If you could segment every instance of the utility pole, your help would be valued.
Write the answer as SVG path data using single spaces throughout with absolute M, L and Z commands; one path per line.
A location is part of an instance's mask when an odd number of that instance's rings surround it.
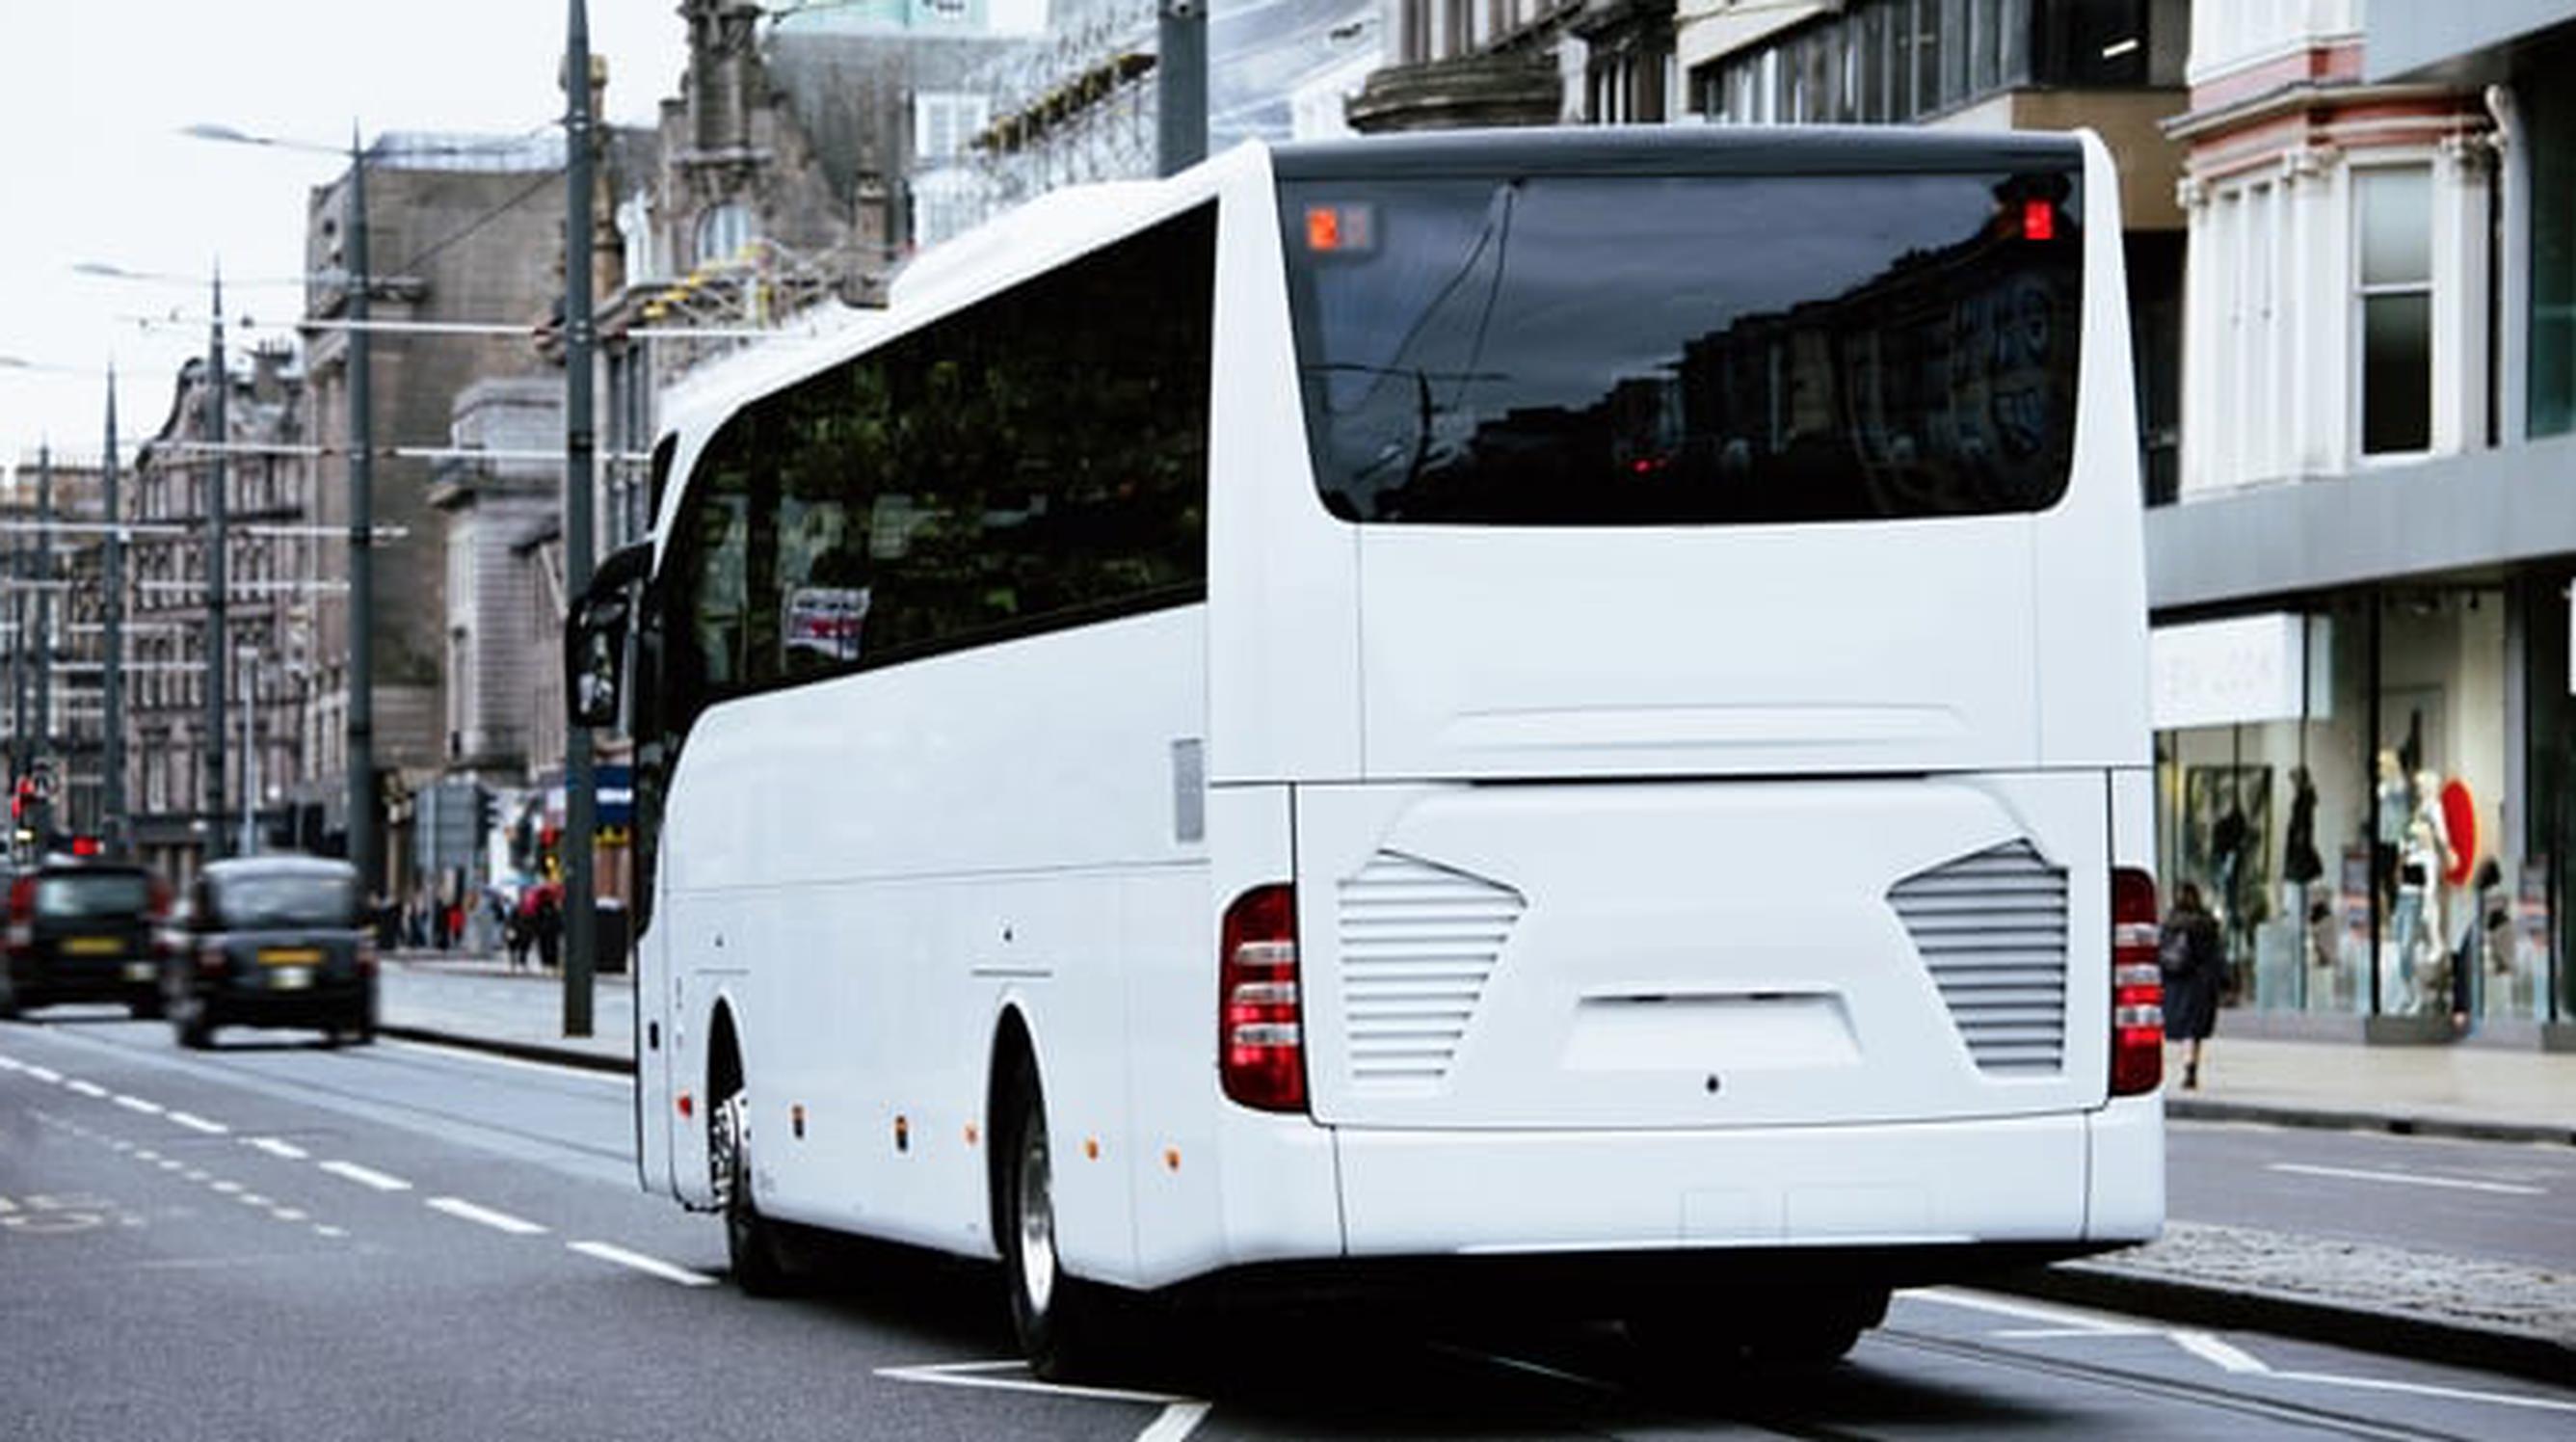
M 349 268 L 345 308 L 352 323 L 346 342 L 349 446 L 347 451 L 349 624 L 346 679 L 347 855 L 355 869 L 362 900 L 371 901 L 383 887 L 378 846 L 372 712 L 373 539 L 372 487 L 371 360 L 368 321 L 372 278 L 368 249 L 369 224 L 365 192 L 365 152 L 353 124 L 349 212 L 346 221 Z
M 569 0 L 568 40 L 563 79 L 567 92 L 567 203 L 564 250 L 566 365 L 566 466 L 564 482 L 565 595 L 576 600 L 587 591 L 593 567 L 593 428 L 592 105 L 591 66 L 584 0 Z M 564 892 L 564 1034 L 569 1037 L 591 1036 L 596 937 L 594 895 L 595 790 L 589 729 L 575 724 L 566 728 L 565 780 L 568 812 L 562 839 L 566 877 Z
M 102 512 L 108 528 L 104 538 L 103 703 L 104 784 L 100 825 L 105 850 L 110 857 L 120 859 L 130 856 L 131 830 L 127 813 L 124 740 L 123 653 L 124 590 L 122 517 L 119 493 L 118 444 L 113 365 L 108 370 L 102 474 Z
M 1158 173 L 1168 177 L 1205 158 L 1207 139 L 1207 73 L 1206 0 L 1159 0 L 1157 77 Z
M 207 584 L 207 635 L 204 643 L 206 706 L 204 727 L 206 771 L 202 809 L 205 860 L 224 856 L 226 691 L 230 647 L 227 617 L 227 505 L 228 387 L 220 267 L 213 280 L 213 307 L 204 417 L 210 445 L 210 482 L 206 494 L 208 525 Z
M 52 668 L 53 592 L 54 575 L 52 533 L 54 488 L 49 443 L 40 445 L 38 475 L 38 527 L 35 544 L 37 585 L 35 594 L 36 626 L 31 656 L 34 679 L 35 743 L 34 754 L 40 764 L 53 753 L 51 672 Z M 50 805 L 40 807 L 38 847 L 46 846 L 52 821 Z M 50 797 L 54 788 L 48 787 L 45 794 Z

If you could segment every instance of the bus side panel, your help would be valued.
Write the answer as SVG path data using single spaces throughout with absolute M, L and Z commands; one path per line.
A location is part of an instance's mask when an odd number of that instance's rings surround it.
M 2097 1241 L 2143 1241 L 2152 1239 L 2162 1228 L 2167 1197 L 2162 1091 L 2145 1096 L 2114 1099 L 2090 1118 L 2090 1177 L 2086 1236 Z M 2147 766 L 2116 769 L 2108 775 L 2113 864 L 2152 871 L 2154 839 L 2153 773 Z
M 1168 1284 L 1227 1265 L 1269 1260 L 1336 1256 L 1343 1244 L 1330 1133 L 1303 1117 L 1253 1112 L 1222 1099 L 1216 1067 L 1219 922 L 1226 904 L 1249 889 L 1292 877 L 1292 789 L 1280 785 L 1210 787 L 1207 797 L 1208 868 L 1190 875 L 1141 877 L 1128 886 L 1127 942 L 1131 1109 L 1135 1119 L 1136 1271 L 1122 1281 L 1145 1287 Z
M 2139 766 L 2148 762 L 2146 600 L 2135 404 L 2116 174 L 2099 139 L 2088 134 L 2085 141 L 2086 257 L 2083 343 L 2072 484 L 2061 504 L 2033 518 L 2032 562 L 2039 705 L 2040 764 L 2047 766 Z
M 988 1252 L 986 1086 L 997 1007 L 1019 1006 L 1034 1036 L 1056 1159 L 1059 1244 L 1068 1266 L 1084 1276 L 1127 1276 L 1134 1270 L 1122 897 L 1136 879 L 1191 875 L 1204 843 L 1182 837 L 1180 743 L 1204 743 L 1206 611 L 1184 606 L 748 697 L 706 712 L 689 738 L 669 799 L 668 907 L 674 948 L 698 962 L 752 969 L 744 1039 L 762 1203 L 779 1217 L 978 1254 Z
M 1287 304 L 1276 195 L 1265 155 L 1227 194 L 1220 214 L 1214 348 L 1225 364 L 1214 380 L 1210 448 L 1210 779 L 1217 782 L 1354 777 L 1360 772 L 1358 532 L 1326 512 L 1316 491 L 1305 433 Z

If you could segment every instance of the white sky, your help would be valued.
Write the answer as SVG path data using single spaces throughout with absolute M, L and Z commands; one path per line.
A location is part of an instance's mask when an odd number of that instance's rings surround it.
M 120 436 L 129 446 L 165 417 L 178 363 L 206 349 L 207 273 L 221 260 L 229 317 L 282 323 L 300 311 L 300 288 L 248 283 L 301 270 L 306 192 L 344 170 L 343 158 L 193 140 L 176 132 L 200 121 L 345 149 L 354 121 L 370 140 L 388 129 L 522 133 L 560 123 L 564 102 L 556 84 L 569 10 L 558 0 L 0 0 L 0 354 L 30 365 L 0 364 L 0 463 L 27 463 L 42 437 L 66 454 L 92 459 L 101 445 L 106 364 L 117 365 Z M 685 41 L 676 0 L 587 0 L 592 50 L 610 62 L 606 119 L 646 124 L 685 68 Z M 83 261 L 187 278 L 167 284 L 86 277 L 70 269 Z M 184 323 L 146 327 L 134 317 L 177 309 Z

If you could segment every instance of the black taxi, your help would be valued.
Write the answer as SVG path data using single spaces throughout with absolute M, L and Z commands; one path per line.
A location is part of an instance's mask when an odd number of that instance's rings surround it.
M 14 1016 L 24 1009 L 68 1002 L 121 1002 L 139 1019 L 161 1013 L 161 920 L 170 905 L 168 887 L 148 868 L 126 863 L 55 859 L 14 875 L 7 886 L 6 965 L 0 967 L 0 1017 Z

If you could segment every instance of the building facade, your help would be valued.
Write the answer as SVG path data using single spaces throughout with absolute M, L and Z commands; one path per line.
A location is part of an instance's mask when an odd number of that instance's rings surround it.
M 326 551 L 315 528 L 318 468 L 310 452 L 304 375 L 292 351 L 275 347 L 228 358 L 222 432 L 213 429 L 213 368 L 203 359 L 182 366 L 168 414 L 141 448 L 121 499 L 131 534 L 125 560 L 126 795 L 134 855 L 182 886 L 208 858 L 239 851 L 246 820 L 257 844 L 319 845 L 293 800 L 312 786 L 325 728 L 316 622 L 332 584 L 321 572 Z M 211 636 L 211 502 L 218 473 L 223 481 L 225 634 Z M 208 697 L 210 667 L 225 667 L 222 747 L 215 747 Z
M 365 151 L 370 319 L 371 440 L 375 450 L 369 499 L 377 531 L 371 628 L 373 742 L 382 874 L 369 882 L 389 896 L 402 896 L 414 867 L 411 798 L 448 767 L 446 530 L 430 500 L 460 395 L 485 380 L 549 373 L 533 338 L 554 316 L 561 292 L 564 148 L 560 139 L 390 134 Z M 315 190 L 308 203 L 306 329 L 309 381 L 305 416 L 315 441 L 332 460 L 314 501 L 319 521 L 344 533 L 350 510 L 344 466 L 350 441 L 348 308 L 351 189 L 347 174 Z M 314 620 L 314 683 L 320 690 L 317 765 L 293 797 L 326 848 L 344 844 L 348 789 L 345 740 L 349 625 L 346 546 L 324 547 L 322 601 Z M 459 330 L 408 329 L 423 322 Z
M 2191 230 L 2180 503 L 2151 511 L 2147 536 L 2156 650 L 2162 872 L 2215 896 L 2227 925 L 2242 1004 L 2264 1025 L 2411 1040 L 2567 1041 L 2570 854 L 2576 847 L 2576 752 L 2569 708 L 2568 584 L 2576 574 L 2576 356 L 2568 314 L 2576 276 L 2576 105 L 2562 83 L 2576 57 L 2576 4 L 2424 6 L 2342 0 L 2268 0 L 2196 11 L 2187 108 L 2167 128 L 2189 151 L 2180 190 Z

